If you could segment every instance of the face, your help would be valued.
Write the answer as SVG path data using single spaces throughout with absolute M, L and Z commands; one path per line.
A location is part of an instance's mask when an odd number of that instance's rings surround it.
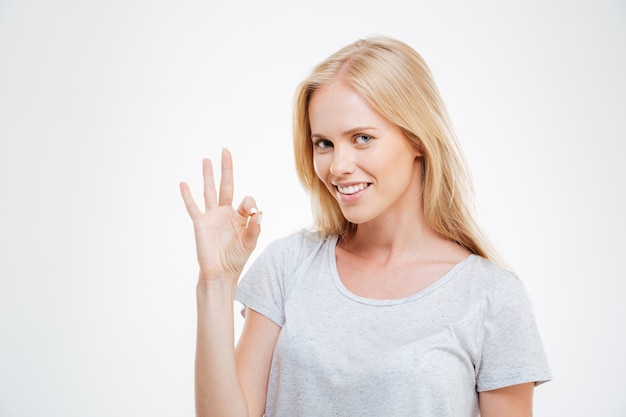
M 314 166 L 317 175 L 336 199 L 346 219 L 355 224 L 360 224 L 387 219 L 405 219 L 407 214 L 416 215 L 420 209 L 421 179 L 421 154 L 406 138 L 402 130 L 378 113 L 352 88 L 340 81 L 335 81 L 314 92 L 309 103 L 309 114 L 311 126 Z

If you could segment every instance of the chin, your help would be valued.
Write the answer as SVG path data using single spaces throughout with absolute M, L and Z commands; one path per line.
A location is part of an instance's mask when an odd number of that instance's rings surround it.
M 346 213 L 342 211 L 342 213 L 345 219 L 349 222 L 355 225 L 359 225 L 367 222 L 372 219 L 371 218 L 367 216 L 361 215 L 356 215 L 353 213 Z

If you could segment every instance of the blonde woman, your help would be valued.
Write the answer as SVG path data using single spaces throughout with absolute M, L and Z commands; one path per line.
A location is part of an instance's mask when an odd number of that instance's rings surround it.
M 219 191 L 215 188 L 211 161 L 203 161 L 205 210 L 198 209 L 185 182 L 180 189 L 194 226 L 200 272 L 197 287 L 196 407 L 198 416 L 298 417 L 303 416 L 362 416 L 512 417 L 531 416 L 534 386 L 551 378 L 528 296 L 520 280 L 498 263 L 472 217 L 471 182 L 444 105 L 425 62 L 411 47 L 397 40 L 381 37 L 356 41 L 322 62 L 297 89 L 294 117 L 294 146 L 298 174 L 313 201 L 315 228 L 287 236 L 269 245 L 239 282 L 240 275 L 260 233 L 261 214 L 252 198 L 246 196 L 236 210 L 232 208 L 233 183 L 231 154 L 223 151 Z M 233 347 L 233 301 L 237 298 L 245 307 L 245 324 L 237 346 Z

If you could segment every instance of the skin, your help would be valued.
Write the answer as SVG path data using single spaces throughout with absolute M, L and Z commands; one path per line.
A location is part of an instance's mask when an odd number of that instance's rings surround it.
M 260 214 L 256 209 L 256 202 L 250 197 L 245 197 L 236 210 L 232 207 L 233 181 L 232 157 L 225 149 L 222 154 L 222 172 L 219 195 L 216 190 L 212 164 L 207 158 L 203 162 L 204 192 L 204 211 L 197 206 L 186 183 L 180 183 L 180 191 L 188 212 L 193 222 L 199 268 L 199 275 L 196 289 L 197 299 L 197 337 L 195 370 L 196 416 L 262 416 L 272 352 L 280 329 L 277 325 L 255 312 L 248 311 L 244 334 L 241 338 L 236 353 L 233 345 L 234 331 L 233 302 L 237 282 L 245 264 L 256 245 L 260 230 Z
M 339 80 L 325 86 L 313 94 L 309 108 L 316 173 L 337 200 L 345 217 L 358 226 L 354 235 L 338 244 L 336 251 L 337 266 L 342 282 L 351 292 L 369 298 L 400 298 L 416 292 L 432 284 L 469 254 L 464 248 L 443 238 L 429 228 L 424 220 L 421 199 L 422 153 L 404 137 L 401 130 L 379 114 L 351 88 Z M 200 268 L 197 290 L 198 321 L 196 355 L 196 416 L 263 416 L 273 351 L 280 331 L 279 326 L 253 310 L 247 309 L 244 327 L 237 346 L 233 347 L 233 305 L 235 288 L 244 266 L 256 244 L 260 230 L 260 214 L 252 197 L 246 197 L 235 211 L 232 206 L 233 186 L 232 161 L 229 151 L 224 151 L 222 157 L 222 177 L 219 196 L 215 188 L 212 165 L 208 159 L 203 161 L 205 211 L 197 208 L 187 184 L 181 182 L 181 194 L 194 225 L 198 260 Z M 527 417 L 532 415 L 533 382 L 479 393 L 481 417 Z
M 347 288 L 358 295 L 370 298 L 400 298 L 414 293 L 432 284 L 469 254 L 465 249 L 439 236 L 428 227 L 424 219 L 421 200 L 422 168 L 422 153 L 408 141 L 400 128 L 386 119 L 376 111 L 352 88 L 338 79 L 313 94 L 309 109 L 316 174 L 335 197 L 347 219 L 358 225 L 356 233 L 348 240 L 340 243 L 336 250 L 337 267 L 342 281 Z M 481 417 L 532 417 L 532 397 L 535 383 L 527 383 L 479 393 Z M 338 186 L 353 186 L 357 184 L 368 184 L 362 191 L 347 195 L 341 193 Z M 349 193 L 355 189 L 343 189 Z
M 370 298 L 400 298 L 414 293 L 433 283 L 470 254 L 457 244 L 443 238 L 430 229 L 424 220 L 422 201 L 422 153 L 407 140 L 402 130 L 379 114 L 350 87 L 340 81 L 335 81 L 316 92 L 309 103 L 315 172 L 339 203 L 345 218 L 358 225 L 355 235 L 338 245 L 336 256 L 339 273 L 345 286 L 358 295 Z M 364 189 L 354 194 L 347 195 L 338 191 L 357 184 L 368 184 Z
M 358 225 L 362 232 L 369 232 L 372 227 L 385 228 L 385 224 L 406 220 L 416 220 L 417 208 L 420 204 L 421 153 L 408 143 L 400 129 L 385 119 L 367 105 L 355 91 L 340 82 L 335 82 L 314 93 L 310 105 L 310 115 L 315 172 L 338 202 L 345 217 L 350 221 Z M 367 187 L 357 193 L 348 195 L 338 191 L 338 186 L 348 187 L 360 184 Z

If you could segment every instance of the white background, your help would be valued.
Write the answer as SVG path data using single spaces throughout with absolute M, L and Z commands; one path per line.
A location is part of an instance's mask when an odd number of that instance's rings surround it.
M 0 416 L 193 416 L 193 370 L 196 266 L 191 224 L 178 193 L 178 181 L 187 180 L 199 197 L 201 157 L 218 158 L 221 147 L 229 147 L 235 156 L 237 197 L 254 194 L 265 214 L 260 246 L 310 223 L 309 204 L 294 175 L 290 133 L 292 98 L 296 85 L 315 64 L 340 47 L 365 35 L 386 33 L 413 45 L 429 63 L 448 106 L 474 175 L 482 222 L 504 255 L 527 283 L 556 380 L 537 388 L 535 415 L 625 417 L 626 336 L 624 290 L 625 221 L 626 7 L 624 0 L 440 1 L 390 1 L 228 2 L 180 0 L 38 1 L 0 1 Z

